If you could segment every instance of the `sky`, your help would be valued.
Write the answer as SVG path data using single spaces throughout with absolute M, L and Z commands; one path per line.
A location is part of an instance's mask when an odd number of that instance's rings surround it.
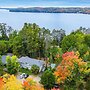
M 24 7 L 37 6 L 52 6 L 50 7 L 55 6 L 90 6 L 90 0 L 0 0 L 0 7 Z

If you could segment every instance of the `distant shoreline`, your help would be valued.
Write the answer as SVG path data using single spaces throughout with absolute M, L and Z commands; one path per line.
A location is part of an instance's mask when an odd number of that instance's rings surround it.
M 60 7 L 34 7 L 26 8 L 20 7 L 22 8 L 0 8 L 1 9 L 5 9 L 10 11 L 8 12 L 26 12 L 30 13 L 28 12 L 33 13 L 73 13 L 86 14 L 90 14 L 90 7 L 62 7 L 64 8 Z

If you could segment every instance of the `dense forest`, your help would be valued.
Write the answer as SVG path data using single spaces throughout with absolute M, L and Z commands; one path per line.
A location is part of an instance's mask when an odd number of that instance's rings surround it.
M 36 7 L 26 8 L 20 7 L 22 8 L 4 8 L 10 11 L 11 12 L 32 12 L 45 13 L 79 13 L 86 14 L 90 14 L 90 8 L 88 7 L 65 7 L 67 8 L 63 7 L 65 8 L 60 7 L 62 8 L 58 7 Z
M 61 29 L 60 30 L 56 30 L 54 29 L 51 33 L 49 29 L 41 28 L 37 25 L 35 23 L 31 24 L 29 23 L 25 23 L 22 29 L 23 30 L 18 31 L 14 30 L 9 26 L 5 25 L 7 24 L 1 23 L 0 26 L 0 34 L 1 32 L 0 41 L 0 47 L 2 47 L 0 51 L 0 54 L 11 53 L 12 53 L 18 56 L 24 56 L 22 55 L 27 56 L 25 55 L 36 58 L 37 57 L 44 57 L 45 55 L 45 51 L 46 53 L 48 48 L 49 50 L 50 46 L 60 45 L 61 43 L 61 41 L 65 35 L 65 31 Z
M 60 88 L 60 90 L 89 90 L 90 88 L 90 44 L 90 33 L 89 29 L 84 28 L 80 27 L 80 28 L 74 31 L 73 31 L 68 35 L 66 35 L 64 30 L 63 29 L 57 30 L 54 29 L 53 31 L 49 30 L 50 29 L 40 28 L 37 24 L 33 23 L 34 24 L 29 23 L 25 23 L 22 29 L 18 31 L 11 28 L 11 27 L 4 23 L 0 23 L 0 55 L 6 55 L 4 54 L 11 53 L 17 56 L 11 56 L 13 57 L 7 56 L 6 61 L 7 61 L 6 65 L 3 65 L 1 61 L 1 56 L 0 57 L 0 73 L 3 77 L 4 78 L 0 77 L 0 88 L 10 88 L 8 90 L 12 90 L 13 87 L 16 87 L 15 90 L 45 90 L 52 90 L 50 89 L 54 87 L 54 84 L 58 84 Z M 19 61 L 18 63 L 18 58 L 22 56 L 30 56 L 28 57 L 44 60 L 46 63 L 45 70 L 46 71 L 42 72 L 40 79 L 41 78 L 40 82 L 43 86 L 43 88 L 36 83 L 32 84 L 30 83 L 33 82 L 33 79 L 27 78 L 22 85 L 20 81 L 17 85 L 17 83 L 18 79 L 14 76 L 12 74 L 16 75 L 19 72 L 25 71 L 25 70 L 29 72 L 30 73 L 31 71 L 27 69 L 23 69 L 20 66 Z M 37 70 L 35 64 L 31 70 L 34 72 L 32 72 L 34 75 Z M 53 64 L 52 63 L 56 65 L 55 68 L 52 69 L 49 65 Z M 4 75 L 6 72 L 10 74 L 9 78 Z M 1 89 L 3 90 L 7 90 L 8 89 Z M 14 83 L 12 86 L 11 83 Z M 51 89 L 54 90 L 56 89 Z M 2 71 L 2 75 L 1 73 Z
M 39 58 L 45 57 L 45 54 L 46 56 L 48 52 L 51 47 L 55 47 L 56 46 L 62 48 L 62 50 L 63 52 L 75 50 L 75 51 L 79 51 L 81 56 L 83 56 L 88 50 L 89 52 L 89 46 L 90 48 L 89 41 L 89 37 L 90 35 L 87 33 L 89 33 L 89 29 L 84 28 L 80 27 L 79 29 L 74 32 L 73 30 L 70 35 L 66 35 L 65 32 L 66 31 L 62 29 L 58 30 L 55 30 L 55 29 L 52 31 L 48 29 L 42 28 L 40 28 L 37 24 L 33 23 L 34 24 L 29 23 L 25 23 L 22 29 L 18 31 L 13 29 L 9 26 L 4 23 L 0 23 L 0 53 L 2 55 L 6 53 L 12 53 L 20 57 L 21 56 L 25 56 L 34 57 L 32 58 L 41 57 Z

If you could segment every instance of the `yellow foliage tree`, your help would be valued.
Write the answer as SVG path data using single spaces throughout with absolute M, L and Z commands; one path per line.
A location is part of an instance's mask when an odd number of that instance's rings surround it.
M 24 90 L 21 82 L 17 79 L 16 78 L 14 75 L 12 75 L 4 82 L 6 82 L 4 86 L 5 90 Z

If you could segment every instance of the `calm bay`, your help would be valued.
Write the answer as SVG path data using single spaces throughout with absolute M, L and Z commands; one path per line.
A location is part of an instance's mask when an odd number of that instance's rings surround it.
M 77 29 L 82 26 L 82 27 L 89 28 L 90 28 L 90 15 L 86 14 L 82 14 L 66 13 L 33 13 L 17 12 L 10 12 L 6 10 L 0 10 L 0 23 L 5 23 L 10 26 L 14 29 L 19 30 L 22 28 L 25 22 L 30 23 L 35 23 L 41 27 L 44 27 L 51 30 L 56 29 L 61 29 L 61 28 L 65 30 L 66 32 L 66 34 L 68 34 L 72 31 Z

